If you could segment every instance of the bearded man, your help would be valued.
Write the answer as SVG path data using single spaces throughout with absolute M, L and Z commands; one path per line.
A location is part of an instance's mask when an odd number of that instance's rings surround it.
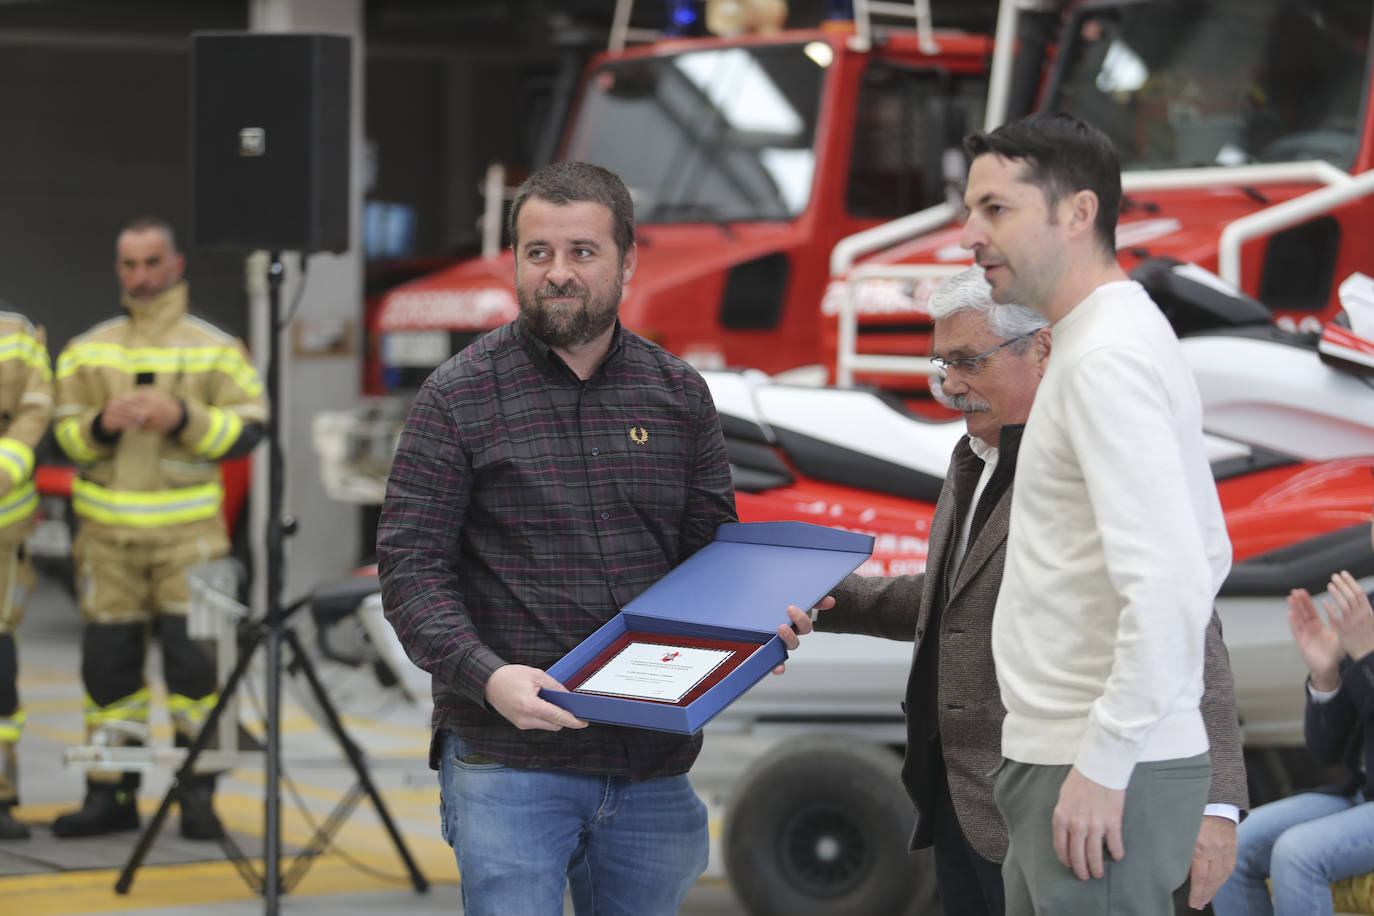
M 576 913 L 673 914 L 708 861 L 707 812 L 685 777 L 701 746 L 701 737 L 584 722 L 538 696 L 541 689 L 564 690 L 545 670 L 612 617 L 622 606 L 710 541 L 718 525 L 736 519 L 728 460 L 716 411 L 704 380 L 685 362 L 621 327 L 617 318 L 623 287 L 636 268 L 633 205 L 624 184 L 612 172 L 586 163 L 560 161 L 538 171 L 519 189 L 509 218 L 521 315 L 440 366 L 421 388 L 402 432 L 379 522 L 378 559 L 386 613 L 412 660 L 432 675 L 435 704 L 430 764 L 440 772 L 442 829 L 459 865 L 465 914 L 560 913 L 570 885 Z M 811 621 L 796 608 L 778 634 L 793 649 Z

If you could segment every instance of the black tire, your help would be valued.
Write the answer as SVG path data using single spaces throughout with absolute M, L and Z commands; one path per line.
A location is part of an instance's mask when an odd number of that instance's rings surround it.
M 941 914 L 930 855 L 907 852 L 914 821 L 913 807 L 900 781 L 900 758 L 889 749 L 837 735 L 819 735 L 786 741 L 763 757 L 741 779 L 730 802 L 725 830 L 725 863 L 734 892 L 752 916 L 864 916 L 868 914 L 930 916 Z

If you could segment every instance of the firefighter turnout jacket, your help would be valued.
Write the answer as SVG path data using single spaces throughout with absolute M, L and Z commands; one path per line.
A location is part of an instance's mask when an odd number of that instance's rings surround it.
M 58 358 L 56 373 L 57 398 L 55 436 L 62 449 L 81 469 L 73 484 L 72 503 L 84 536 L 122 543 L 167 544 L 223 528 L 221 513 L 223 494 L 217 462 L 249 452 L 261 437 L 266 413 L 261 381 L 243 345 L 229 333 L 187 313 L 188 286 L 183 280 L 148 303 L 124 297 L 125 315 L 100 324 L 70 342 Z M 127 429 L 107 437 L 96 423 L 107 400 L 147 385 L 180 401 L 185 410 L 182 424 L 170 432 Z
M 0 311 L 0 545 L 9 545 L 24 540 L 32 530 L 32 519 L 38 503 L 38 496 L 33 479 L 36 447 L 47 429 L 52 410 L 52 374 L 43 329 L 34 326 L 23 316 L 13 312 Z
M 38 496 L 33 478 L 36 448 L 47 429 L 52 410 L 52 373 L 43 331 L 15 312 L 0 311 L 0 806 L 13 803 L 18 795 L 14 746 L 19 739 L 26 716 L 18 702 L 15 638 L 33 582 L 33 568 L 21 545 L 32 530 Z

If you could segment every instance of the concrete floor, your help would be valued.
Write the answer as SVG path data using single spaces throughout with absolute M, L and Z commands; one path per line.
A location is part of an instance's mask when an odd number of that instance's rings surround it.
M 15 814 L 33 827 L 32 839 L 0 843 L 0 909 L 8 916 L 108 913 L 220 915 L 263 913 L 265 901 L 250 888 L 217 843 L 182 840 L 175 806 L 125 896 L 112 889 L 140 834 L 133 833 L 79 840 L 53 838 L 49 826 L 56 815 L 75 806 L 83 791 L 83 772 L 63 766 L 63 749 L 83 742 L 79 653 L 80 620 L 71 597 L 57 581 L 43 577 L 20 632 L 20 694 L 29 716 L 20 749 L 22 803 Z M 376 682 L 352 669 L 326 663 L 320 670 L 353 738 L 370 757 L 370 772 L 413 857 L 432 885 L 428 893 L 416 894 L 386 832 L 366 799 L 349 815 L 327 849 L 281 901 L 282 913 L 345 915 L 403 910 L 408 914 L 461 913 L 457 868 L 438 831 L 437 788 L 425 759 L 428 737 L 427 712 L 377 695 Z M 330 735 L 317 727 L 290 687 L 286 687 L 281 722 L 282 745 L 281 820 L 284 853 L 292 854 L 308 845 L 313 831 L 356 780 Z M 260 764 L 233 770 L 221 778 L 215 807 L 234 839 L 261 870 L 264 776 Z M 727 739 L 712 742 L 692 776 L 702 797 L 718 813 L 733 774 L 761 748 Z M 733 916 L 744 913 L 729 891 L 714 847 L 711 865 L 680 911 L 689 916 Z M 155 651 L 150 653 L 149 678 L 154 692 L 153 745 L 172 744 Z M 241 719 L 250 729 L 261 723 L 262 652 L 242 696 Z M 140 804 L 146 825 L 168 787 L 170 768 L 162 767 L 146 773 Z

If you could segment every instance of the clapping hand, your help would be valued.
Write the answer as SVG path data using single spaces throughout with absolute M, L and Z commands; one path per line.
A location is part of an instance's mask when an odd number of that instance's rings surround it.
M 1369 599 L 1349 572 L 1343 570 L 1332 577 L 1328 593 L 1332 600 L 1322 602 L 1330 625 L 1337 635 L 1345 654 L 1353 660 L 1360 660 L 1374 651 L 1374 610 L 1371 606 Z
M 1322 620 L 1310 595 L 1305 589 L 1294 589 L 1288 597 L 1289 621 L 1298 648 L 1310 670 L 1314 689 L 1325 692 L 1333 691 L 1340 685 L 1339 664 L 1346 654 L 1357 660 L 1374 651 L 1374 610 L 1354 578 L 1345 570 L 1332 576 L 1329 592 L 1330 599 L 1322 602 L 1329 624 Z

